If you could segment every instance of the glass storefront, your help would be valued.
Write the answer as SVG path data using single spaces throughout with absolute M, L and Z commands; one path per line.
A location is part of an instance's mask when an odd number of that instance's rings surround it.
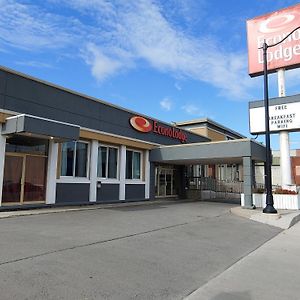
M 164 197 L 175 196 L 177 195 L 175 187 L 175 169 L 171 166 L 157 166 L 155 170 L 155 185 L 156 197 Z
M 2 198 L 2 204 L 19 204 L 37 202 L 45 202 L 47 162 L 48 141 L 46 140 L 20 136 L 15 136 L 7 139 L 5 159 Z

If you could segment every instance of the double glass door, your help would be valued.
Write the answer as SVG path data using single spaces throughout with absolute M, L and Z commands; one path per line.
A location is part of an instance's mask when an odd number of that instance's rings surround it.
M 7 153 L 5 157 L 3 188 L 2 197 L 2 203 L 14 204 L 19 204 L 37 202 L 45 202 L 46 175 L 46 170 L 47 158 L 46 156 L 16 153 L 11 154 Z
M 174 173 L 174 169 L 172 168 L 164 168 L 158 167 L 156 170 L 156 196 L 160 197 L 173 196 L 176 194 L 175 190 Z

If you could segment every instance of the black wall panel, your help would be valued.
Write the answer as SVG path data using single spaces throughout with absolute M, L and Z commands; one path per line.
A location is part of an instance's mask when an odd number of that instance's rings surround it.
M 145 199 L 145 185 L 143 184 L 126 184 L 125 191 L 125 199 L 128 200 L 141 200 Z
M 119 199 L 119 184 L 102 184 L 100 188 L 97 188 L 97 202 L 101 202 L 118 201 Z
M 90 184 L 88 183 L 57 183 L 56 190 L 56 203 L 88 203 L 89 201 L 89 190 Z

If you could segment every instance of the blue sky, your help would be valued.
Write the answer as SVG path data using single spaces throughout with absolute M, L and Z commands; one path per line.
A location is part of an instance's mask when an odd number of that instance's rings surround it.
M 0 0 L 0 64 L 39 78 L 168 122 L 179 121 L 208 117 L 249 137 L 248 118 L 248 101 L 263 99 L 263 77 L 249 78 L 247 71 L 246 20 L 282 8 L 298 3 L 297 1 L 255 0 L 248 1 L 194 0 L 106 0 L 41 0 L 30 1 Z M 300 71 L 297 69 L 286 72 L 286 81 L 287 95 L 300 93 Z M 270 97 L 277 96 L 276 78 L 273 74 L 270 78 Z M 291 135 L 291 148 L 300 148 L 300 140 L 299 133 Z M 273 148 L 278 148 L 278 138 L 275 134 L 272 138 Z M 259 141 L 265 140 L 259 137 Z

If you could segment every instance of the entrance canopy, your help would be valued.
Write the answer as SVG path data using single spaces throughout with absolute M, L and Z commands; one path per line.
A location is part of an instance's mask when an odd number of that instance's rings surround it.
M 262 145 L 250 139 L 240 139 L 238 140 L 233 140 L 217 142 L 210 142 L 180 145 L 168 146 L 164 146 L 151 150 L 150 155 L 150 160 L 151 162 L 182 165 L 197 164 L 220 164 L 229 163 L 243 164 L 243 175 L 244 197 L 245 201 L 244 206 L 246 208 L 252 208 L 252 191 L 254 175 L 253 171 L 254 169 L 254 161 L 265 161 L 265 147 Z
M 262 145 L 250 139 L 238 139 L 240 140 L 235 140 L 212 142 L 198 143 L 169 146 L 161 146 L 150 151 L 150 161 L 155 162 L 186 165 L 187 164 L 213 164 L 236 163 L 243 163 L 243 157 L 249 157 L 253 160 L 258 161 L 265 161 L 265 147 Z
M 3 125 L 2 134 L 7 135 L 16 134 L 21 135 L 25 135 L 43 137 L 50 137 L 57 141 L 78 140 L 80 131 L 80 127 L 75 125 L 38 117 L 24 114 L 20 114 L 22 115 L 13 116 L 6 119 L 6 123 Z

